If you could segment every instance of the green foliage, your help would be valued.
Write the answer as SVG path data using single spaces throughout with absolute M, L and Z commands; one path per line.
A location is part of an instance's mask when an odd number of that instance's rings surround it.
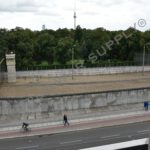
M 72 54 L 74 57 L 73 64 L 81 63 L 87 66 L 94 66 L 92 65 L 98 66 L 106 64 L 109 65 L 121 64 L 125 63 L 129 63 L 134 61 L 134 55 L 137 53 L 143 53 L 143 48 L 144 44 L 150 41 L 150 30 L 143 32 L 130 28 L 124 31 L 108 31 L 103 28 L 98 28 L 93 30 L 87 29 L 83 29 L 79 26 L 77 26 L 76 30 L 70 29 L 70 30 L 65 28 L 56 30 L 32 31 L 28 29 L 24 29 L 19 27 L 11 30 L 4 29 L 0 29 L 0 58 L 5 57 L 5 54 L 12 51 L 16 53 L 16 64 L 18 69 L 27 68 L 31 68 L 28 66 L 38 66 L 42 67 L 43 66 L 51 68 L 66 68 L 71 67 L 72 61 Z M 114 43 L 111 50 L 107 49 L 105 55 L 100 56 L 97 52 L 101 52 L 103 50 L 102 47 L 106 47 L 106 43 L 112 40 L 113 42 L 116 36 L 123 33 L 128 35 L 132 33 L 132 36 L 128 38 L 122 37 L 119 43 L 115 42 Z M 91 53 L 95 56 L 96 60 L 92 62 L 89 59 Z M 147 52 L 150 52 L 150 48 L 147 48 Z
M 83 64 L 84 66 L 84 60 L 80 59 L 79 60 L 77 59 L 73 59 L 75 60 L 71 60 L 66 63 L 66 65 L 72 65 L 73 62 L 74 66 L 76 64 Z
M 42 63 L 38 66 L 49 66 L 48 62 L 46 61 L 42 61 Z

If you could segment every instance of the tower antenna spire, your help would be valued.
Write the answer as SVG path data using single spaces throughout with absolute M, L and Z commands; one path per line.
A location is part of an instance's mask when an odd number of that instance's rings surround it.
M 76 17 L 77 19 L 76 10 L 76 0 L 74 0 L 74 17 L 73 15 L 74 21 L 74 29 L 76 29 Z

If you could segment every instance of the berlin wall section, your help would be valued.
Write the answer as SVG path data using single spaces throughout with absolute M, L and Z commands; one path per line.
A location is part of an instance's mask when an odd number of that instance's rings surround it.
M 94 93 L 82 94 L 69 95 L 51 96 L 35 97 L 13 98 L 0 98 L 0 120 L 6 122 L 12 122 L 18 120 L 18 121 L 25 120 L 49 119 L 53 122 L 54 121 L 58 121 L 62 120 L 62 117 L 63 113 L 68 113 L 70 119 L 78 119 L 83 118 L 87 116 L 94 116 L 99 115 L 97 116 L 103 115 L 106 113 L 111 114 L 115 111 L 120 111 L 124 109 L 124 110 L 131 111 L 135 109 L 144 109 L 143 106 L 144 101 L 150 101 L 150 88 L 146 88 L 148 89 L 140 89 L 124 90 Z
M 95 75 L 112 74 L 127 73 L 142 72 L 142 67 L 140 66 L 127 66 L 123 67 L 123 66 L 121 67 L 106 67 L 94 68 L 74 69 L 73 74 L 77 76 L 80 75 Z M 72 74 L 72 69 L 58 69 L 54 70 L 43 70 L 27 71 L 18 71 L 16 72 L 17 78 L 30 77 L 54 77 L 59 76 L 57 77 L 62 76 L 71 76 Z M 145 66 L 144 70 L 145 72 L 149 72 L 150 70 L 150 66 Z

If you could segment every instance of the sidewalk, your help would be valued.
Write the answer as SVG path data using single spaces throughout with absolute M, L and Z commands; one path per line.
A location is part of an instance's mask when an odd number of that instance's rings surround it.
M 0 128 L 0 139 L 13 138 L 29 136 L 41 135 L 52 134 L 61 133 L 65 132 L 82 130 L 95 128 L 102 127 L 118 125 L 125 124 L 140 122 L 146 121 L 150 121 L 150 111 L 137 111 L 135 112 L 123 114 L 100 117 L 90 118 L 86 119 L 70 120 L 70 126 L 68 126 L 64 127 L 62 123 L 62 122 L 49 123 L 45 123 L 37 124 L 30 125 L 31 129 L 32 130 L 26 133 L 25 134 L 22 130 L 21 132 L 21 126 L 9 127 L 4 128 Z

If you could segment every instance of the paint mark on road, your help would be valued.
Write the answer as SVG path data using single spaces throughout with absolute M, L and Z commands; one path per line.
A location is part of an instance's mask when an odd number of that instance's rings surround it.
M 28 149 L 37 148 L 40 146 L 36 145 L 34 146 L 23 147 L 19 147 L 15 149 L 17 150 L 24 150 Z
M 74 143 L 82 142 L 82 140 L 76 140 L 72 141 L 68 141 L 59 143 L 63 145 L 65 144 L 69 144 Z
M 142 130 L 137 132 L 140 133 L 145 133 L 145 132 L 149 133 L 150 132 L 149 128 L 148 130 Z
M 116 135 L 112 135 L 100 137 L 103 139 L 111 138 L 118 137 L 121 135 L 119 134 L 114 134 Z

